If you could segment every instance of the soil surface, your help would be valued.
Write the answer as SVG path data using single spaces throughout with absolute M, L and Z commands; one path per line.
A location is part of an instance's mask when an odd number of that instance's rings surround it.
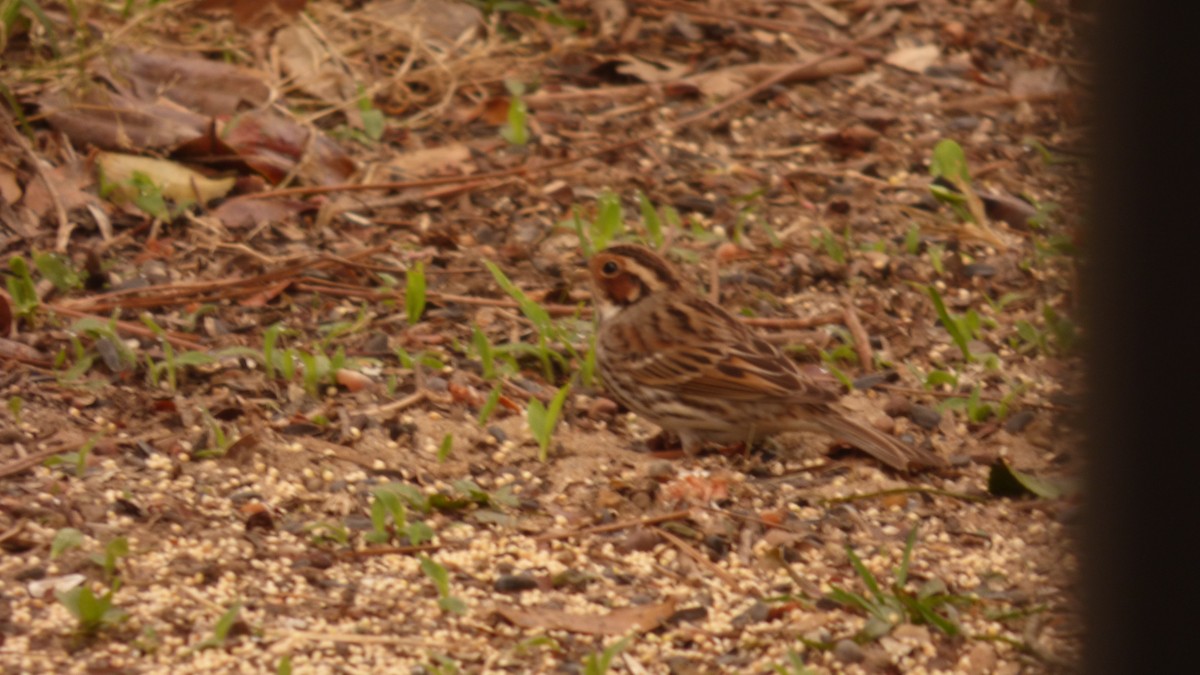
M 1073 669 L 1082 646 L 1073 540 L 1081 334 L 1074 325 L 1087 67 L 1073 45 L 1094 20 L 1065 1 L 745 0 L 486 3 L 494 13 L 449 1 L 229 2 L 87 3 L 78 15 L 50 2 L 10 24 L 0 74 L 8 98 L 0 156 L 0 235 L 8 292 L 0 291 L 0 547 L 0 667 L 6 672 L 220 672 L 1041 673 Z M 609 400 L 589 355 L 593 326 L 584 250 L 621 239 L 656 246 L 694 283 L 845 394 L 844 412 L 945 458 L 945 469 L 899 473 L 822 436 L 784 435 L 755 448 L 713 448 L 693 458 L 658 443 L 655 427 Z M 164 160 L 126 168 L 126 156 Z

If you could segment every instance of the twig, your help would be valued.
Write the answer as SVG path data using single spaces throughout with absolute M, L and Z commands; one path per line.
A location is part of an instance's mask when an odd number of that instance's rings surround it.
M 660 527 L 656 527 L 652 529 L 683 553 L 708 570 L 735 590 L 741 591 L 741 585 L 734 577 L 713 562 L 705 555 L 701 553 L 681 538 L 674 534 Z
M 1054 64 L 1076 67 L 1089 67 L 1095 64 L 1081 60 L 1068 57 L 1055 56 L 1043 53 L 1029 47 L 1008 39 L 1002 37 L 995 40 L 1013 49 L 1024 52 L 1033 56 Z
M 389 414 L 412 406 L 425 400 L 428 396 L 428 391 L 420 387 L 417 391 L 402 399 L 386 404 L 378 406 L 365 410 L 363 414 L 374 415 Z
M 447 547 L 447 545 L 441 544 L 424 544 L 409 546 L 372 548 L 360 550 L 339 552 L 338 557 L 343 558 L 361 558 L 388 555 L 409 555 L 415 553 L 437 551 Z
M 989 498 L 980 496 L 933 488 L 913 486 L 852 495 L 824 500 L 825 505 L 831 505 L 904 494 L 927 494 L 974 502 L 986 502 Z
M 369 635 L 353 633 L 305 631 L 301 630 L 292 630 L 288 631 L 268 631 L 268 637 L 284 639 L 299 639 L 311 641 L 364 645 L 368 644 L 401 645 L 444 652 L 448 649 L 445 641 L 437 641 L 386 635 Z
M 535 537 L 535 541 L 549 541 L 582 536 L 612 532 L 633 527 L 651 525 L 656 525 L 660 523 L 685 519 L 691 516 L 691 508 L 660 515 L 622 521 L 608 524 L 589 527 L 576 530 L 553 532 Z
M 161 337 L 173 346 L 188 350 L 203 351 L 207 348 L 201 343 L 172 331 L 165 331 Z M 120 320 L 115 320 L 115 326 L 124 332 L 140 337 L 153 339 L 161 336 L 143 324 Z M 48 306 L 48 311 L 74 318 L 91 318 L 104 323 L 110 322 L 110 318 L 56 305 Z
M 25 457 L 8 463 L 0 468 L 0 478 L 18 474 L 39 465 L 47 459 L 56 455 L 66 452 L 66 448 L 59 448 L 40 451 Z
M 803 24 L 714 11 L 687 4 L 657 0 L 642 0 L 651 7 L 636 7 L 635 11 L 657 17 L 664 17 L 670 12 L 677 12 L 700 20 L 701 23 L 718 23 L 733 22 L 752 27 L 770 31 L 788 33 L 814 39 L 827 45 L 833 42 L 818 31 Z
M 843 299 L 843 314 L 846 325 L 852 337 L 855 349 L 862 368 L 866 373 L 874 372 L 873 354 L 871 348 L 869 336 L 858 316 L 851 300 L 847 297 Z

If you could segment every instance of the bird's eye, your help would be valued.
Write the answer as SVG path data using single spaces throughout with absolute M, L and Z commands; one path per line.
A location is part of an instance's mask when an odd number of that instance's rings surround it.
M 602 272 L 606 275 L 610 276 L 616 274 L 619 269 L 619 267 L 617 263 L 613 261 L 607 261 L 602 267 Z

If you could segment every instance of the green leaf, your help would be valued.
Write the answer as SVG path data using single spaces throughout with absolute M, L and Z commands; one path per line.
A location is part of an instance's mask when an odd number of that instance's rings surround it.
M 939 319 L 967 361 L 973 360 L 968 344 L 969 339 L 964 333 L 957 319 L 949 313 L 940 295 L 934 286 L 928 285 L 926 290 L 933 303 Z
M 358 103 L 359 114 L 363 124 L 363 131 L 367 138 L 373 141 L 378 141 L 382 138 L 386 128 L 386 120 L 384 114 L 378 109 L 374 107 L 372 102 L 369 97 L 364 96 L 359 98 Z
M 491 261 L 484 261 L 484 265 L 488 268 L 496 281 L 507 294 L 515 300 L 524 315 L 533 324 L 540 334 L 551 337 L 557 334 L 554 328 L 552 320 L 546 309 L 532 300 L 514 284 L 508 278 L 500 268 Z
M 479 412 L 478 424 L 483 427 L 488 421 L 499 403 L 500 397 L 502 393 L 501 385 L 497 385 L 492 389 Z
M 962 147 L 955 141 L 948 139 L 944 139 L 935 146 L 930 165 L 930 174 L 935 177 L 944 177 L 954 183 L 961 181 L 969 184 L 970 178 L 968 164 Z
M 406 285 L 405 298 L 406 312 L 409 325 L 414 325 L 420 320 L 426 305 L 426 280 L 423 262 L 417 262 L 406 272 Z
M 528 130 L 527 121 L 528 109 L 521 93 L 512 92 L 507 117 L 507 126 L 501 130 L 502 137 L 510 143 L 515 145 L 522 146 L 528 142 Z M 523 89 L 523 84 L 511 80 L 510 92 L 518 87 L 514 85 L 522 85 L 518 88 Z
M 39 302 L 33 281 L 27 264 L 24 258 L 19 256 L 15 256 L 9 259 L 9 270 L 13 274 L 6 279 L 6 287 L 13 302 L 14 308 L 19 316 L 28 317 L 37 309 Z
M 215 625 L 211 636 L 196 645 L 195 650 L 201 650 L 224 647 L 226 641 L 229 633 L 236 622 L 242 606 L 240 601 L 235 601 L 226 612 L 223 613 Z
M 448 574 L 444 567 L 437 563 L 427 556 L 420 556 L 420 566 L 422 570 L 434 583 L 440 596 L 446 596 L 449 592 L 449 579 Z
M 442 440 L 437 453 L 437 460 L 440 462 L 445 462 L 450 456 L 453 450 L 453 434 L 447 433 Z
M 611 241 L 621 234 L 624 229 L 620 201 L 616 194 L 605 190 L 598 199 L 598 213 L 592 228 L 592 242 L 596 252 L 605 249 Z
M 664 240 L 662 221 L 658 213 L 653 204 L 645 194 L 640 191 L 638 193 L 639 201 L 643 222 L 648 232 L 650 241 L 655 248 L 661 248 L 663 244 Z
M 59 255 L 51 253 L 33 253 L 33 259 L 35 265 L 43 276 L 51 281 L 59 291 L 64 292 L 80 288 L 83 282 L 79 273 L 68 265 Z
M 53 560 L 57 558 L 66 551 L 79 546 L 83 543 L 84 537 L 83 533 L 77 529 L 67 527 L 57 531 L 52 542 L 50 552 L 50 559 Z

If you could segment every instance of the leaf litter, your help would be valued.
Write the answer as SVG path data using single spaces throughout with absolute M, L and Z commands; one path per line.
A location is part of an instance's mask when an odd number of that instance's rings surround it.
M 1080 383 L 1074 315 L 1080 169 L 1057 158 L 1082 139 L 1076 82 L 1045 62 L 1075 64 L 1073 19 L 1050 8 L 950 4 L 656 2 L 497 5 L 489 15 L 462 3 L 206 3 L 203 10 L 166 3 L 124 17 L 103 6 L 13 25 L 4 44 L 3 79 L 16 107 L 6 111 L 0 235 L 6 254 L 0 459 L 0 580 L 13 590 L 1 608 L 5 669 L 52 672 L 72 665 L 152 671 L 307 668 L 340 661 L 370 671 L 453 662 L 466 671 L 546 672 L 600 653 L 605 635 L 631 637 L 614 666 L 636 672 L 767 671 L 798 658 L 816 672 L 934 669 L 968 672 L 1051 672 L 1077 660 L 1080 640 L 1070 536 L 1079 495 L 1059 489 L 1079 470 L 1073 419 Z M 585 373 L 590 314 L 578 240 L 611 190 L 624 223 L 616 238 L 659 238 L 690 279 L 832 381 L 864 386 L 843 403 L 865 421 L 932 448 L 952 464 L 940 473 L 897 475 L 821 438 L 783 437 L 760 449 L 673 459 L 648 453 L 653 427 L 622 412 Z M 932 626 L 894 625 L 886 636 L 857 642 L 871 618 L 829 594 L 834 587 L 861 595 L 903 563 L 909 582 L 896 601 L 922 602 L 924 588 L 940 588 L 937 613 L 966 639 Z M 927 162 L 945 138 L 961 145 L 971 172 L 953 184 L 966 205 L 961 213 L 929 186 Z M 24 589 L 79 577 L 96 600 L 110 592 L 116 611 L 87 624 L 56 599 Z M 157 162 L 105 178 L 139 190 L 133 207 L 100 200 L 104 149 Z M 558 392 L 568 391 L 542 463 L 525 408 Z M 423 311 L 406 312 L 405 280 L 420 262 L 426 288 Z M 484 266 L 491 262 L 546 314 L 528 313 Z M 82 545 L 50 560 L 55 534 L 70 527 L 87 535 Z M 92 560 L 116 539 L 129 543 L 110 573 Z M 1038 500 L 1001 497 L 998 467 Z M 55 249 L 85 278 L 76 286 L 44 256 Z M 229 607 L 248 628 L 211 640 Z M 525 145 L 503 140 L 512 125 L 528 125 Z M 940 319 L 925 289 L 936 288 L 945 305 Z M 904 540 L 921 523 L 910 566 Z M 198 191 L 216 179 L 228 197 Z

